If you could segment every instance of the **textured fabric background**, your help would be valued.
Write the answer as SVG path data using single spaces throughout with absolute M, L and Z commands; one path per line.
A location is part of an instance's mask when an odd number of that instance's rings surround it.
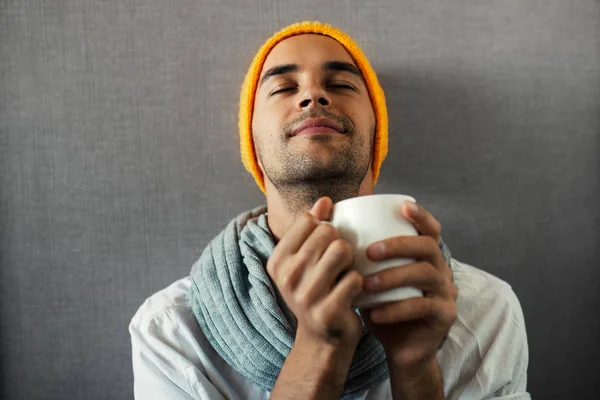
M 529 388 L 535 399 L 580 399 L 598 391 L 596 362 L 600 357 L 599 281 L 600 237 L 600 5 L 596 0 L 464 1 L 320 1 L 122 0 L 0 0 L 0 397 L 7 399 L 124 399 L 133 397 L 128 322 L 145 298 L 188 272 L 207 242 L 237 213 L 264 203 L 262 195 L 238 159 L 237 100 L 245 70 L 259 46 L 273 31 L 298 20 L 319 19 L 344 29 L 363 47 L 386 90 L 390 115 L 390 151 L 376 191 L 411 194 L 442 222 L 444 237 L 455 257 L 511 282 L 523 305 L 530 342 Z

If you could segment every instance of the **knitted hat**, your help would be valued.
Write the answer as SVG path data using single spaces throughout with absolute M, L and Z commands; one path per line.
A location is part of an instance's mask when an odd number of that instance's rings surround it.
M 240 148 L 242 160 L 245 167 L 254 177 L 261 190 L 266 193 L 264 178 L 257 161 L 257 157 L 252 138 L 252 121 L 256 90 L 264 62 L 270 52 L 278 43 L 287 38 L 302 34 L 321 34 L 332 38 L 342 44 L 351 56 L 361 72 L 366 85 L 375 114 L 376 128 L 372 164 L 373 182 L 376 183 L 381 165 L 387 154 L 388 146 L 388 119 L 384 93 L 377 79 L 376 75 L 362 51 L 350 37 L 341 31 L 329 25 L 319 22 L 305 21 L 288 26 L 275 34 L 261 47 L 254 58 L 246 75 L 241 91 L 239 116 Z

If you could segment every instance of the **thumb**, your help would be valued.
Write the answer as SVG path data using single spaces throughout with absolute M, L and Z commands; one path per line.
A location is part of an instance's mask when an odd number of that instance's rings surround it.
M 309 212 L 311 214 L 321 221 L 328 221 L 330 218 L 333 204 L 331 199 L 328 197 L 322 197 L 317 200 Z

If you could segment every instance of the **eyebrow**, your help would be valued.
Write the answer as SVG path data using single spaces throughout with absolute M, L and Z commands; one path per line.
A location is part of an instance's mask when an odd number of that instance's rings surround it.
M 287 74 L 300 71 L 300 68 L 298 64 L 282 64 L 269 69 L 265 73 L 260 80 L 259 85 L 260 86 L 270 78 L 274 76 Z M 323 69 L 330 71 L 341 71 L 348 72 L 361 78 L 363 77 L 359 69 L 354 65 L 348 62 L 340 61 L 328 61 L 323 64 Z
M 269 69 L 263 76 L 260 80 L 259 85 L 262 85 L 265 81 L 274 76 L 286 74 L 293 72 L 298 72 L 300 69 L 298 64 L 282 64 L 284 65 L 279 65 Z
M 362 75 L 359 69 L 354 65 L 348 62 L 340 61 L 328 61 L 323 64 L 323 68 L 330 71 L 343 71 L 348 72 L 362 78 Z

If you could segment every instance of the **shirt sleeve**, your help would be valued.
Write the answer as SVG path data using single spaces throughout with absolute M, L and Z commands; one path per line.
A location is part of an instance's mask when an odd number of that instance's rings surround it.
M 165 399 L 170 400 L 224 400 L 223 396 L 215 386 L 209 381 L 202 366 L 194 365 L 185 354 L 186 349 L 182 347 L 181 340 L 178 336 L 177 329 L 169 329 L 164 321 L 157 320 L 141 321 L 133 319 L 129 327 L 131 337 L 133 373 L 134 377 L 134 399 L 139 400 Z
M 510 286 L 507 286 L 504 292 L 508 305 L 503 315 L 506 321 L 506 325 L 505 329 L 501 329 L 498 336 L 499 344 L 497 350 L 508 354 L 507 360 L 510 360 L 506 366 L 510 371 L 512 368 L 512 377 L 510 381 L 506 382 L 490 397 L 491 399 L 514 400 L 530 400 L 531 398 L 527 390 L 527 372 L 529 357 L 529 352 L 524 317 L 520 303 L 516 295 Z M 501 367 L 503 363 L 499 363 L 496 367 Z
M 531 400 L 530 395 L 527 391 L 527 373 L 529 354 L 524 318 L 520 304 L 516 295 L 509 285 L 505 285 L 497 294 L 503 301 L 496 303 L 502 306 L 489 309 L 487 318 L 482 324 L 479 346 L 481 362 L 470 385 L 466 392 L 473 394 L 477 392 L 477 396 L 461 396 L 460 399 L 505 400 Z

